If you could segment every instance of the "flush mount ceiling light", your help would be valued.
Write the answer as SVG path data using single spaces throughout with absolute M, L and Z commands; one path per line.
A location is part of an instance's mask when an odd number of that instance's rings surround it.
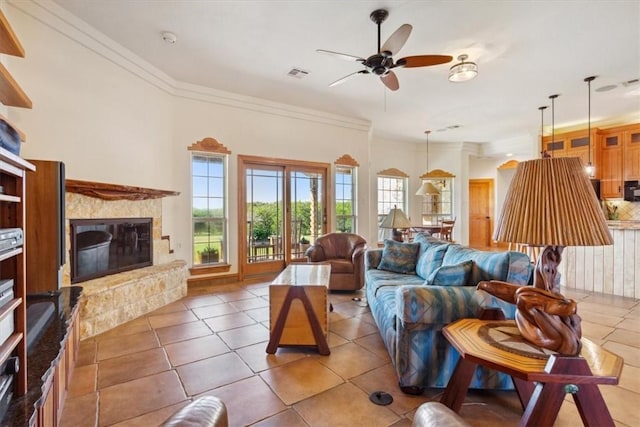
M 450 68 L 449 77 L 449 81 L 454 82 L 464 82 L 473 79 L 478 73 L 477 66 L 474 62 L 470 62 L 466 61 L 469 55 L 463 54 L 457 58 L 460 62 L 454 65 Z
M 163 41 L 168 44 L 175 44 L 177 40 L 177 38 L 175 34 L 171 32 L 165 31 L 166 32 L 162 32 L 161 36 Z

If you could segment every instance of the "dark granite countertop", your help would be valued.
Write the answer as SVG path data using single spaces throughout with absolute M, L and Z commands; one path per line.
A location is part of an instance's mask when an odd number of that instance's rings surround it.
M 27 380 L 28 388 L 27 393 L 23 396 L 13 398 L 9 408 L 2 422 L 2 426 L 27 426 L 34 425 L 36 420 L 36 407 L 43 394 L 42 388 L 49 376 L 53 375 L 56 363 L 61 355 L 61 350 L 65 344 L 68 337 L 69 324 L 75 311 L 77 311 L 78 301 L 82 292 L 82 287 L 78 286 L 63 287 L 54 292 L 32 295 L 27 295 L 27 307 L 38 302 L 53 302 L 57 312 L 47 326 L 39 340 L 33 346 L 27 356 Z

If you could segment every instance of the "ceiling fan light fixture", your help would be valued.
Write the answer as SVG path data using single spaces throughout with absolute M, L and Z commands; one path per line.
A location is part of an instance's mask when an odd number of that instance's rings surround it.
M 454 82 L 464 82 L 472 79 L 477 76 L 478 72 L 477 66 L 475 62 L 466 61 L 469 55 L 463 54 L 457 58 L 460 62 L 450 67 L 449 78 L 448 76 L 449 81 Z

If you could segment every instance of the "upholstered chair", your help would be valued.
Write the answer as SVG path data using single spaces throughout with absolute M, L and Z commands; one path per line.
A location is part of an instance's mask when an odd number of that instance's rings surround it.
M 329 287 L 330 290 L 357 290 L 362 288 L 364 284 L 364 254 L 366 250 L 366 240 L 362 237 L 356 234 L 350 233 L 328 233 L 328 234 L 318 237 L 313 245 L 309 247 L 305 253 L 308 261 L 313 263 L 320 262 L 331 264 L 331 273 Z

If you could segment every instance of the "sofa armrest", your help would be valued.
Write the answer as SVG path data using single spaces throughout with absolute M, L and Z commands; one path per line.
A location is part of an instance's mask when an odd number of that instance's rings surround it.
M 313 244 L 305 251 L 305 255 L 309 262 L 318 262 L 323 261 L 326 259 L 323 247 L 317 244 Z
M 377 248 L 375 249 L 367 249 L 365 253 L 365 270 L 373 269 L 377 269 L 382 257 L 382 248 Z

